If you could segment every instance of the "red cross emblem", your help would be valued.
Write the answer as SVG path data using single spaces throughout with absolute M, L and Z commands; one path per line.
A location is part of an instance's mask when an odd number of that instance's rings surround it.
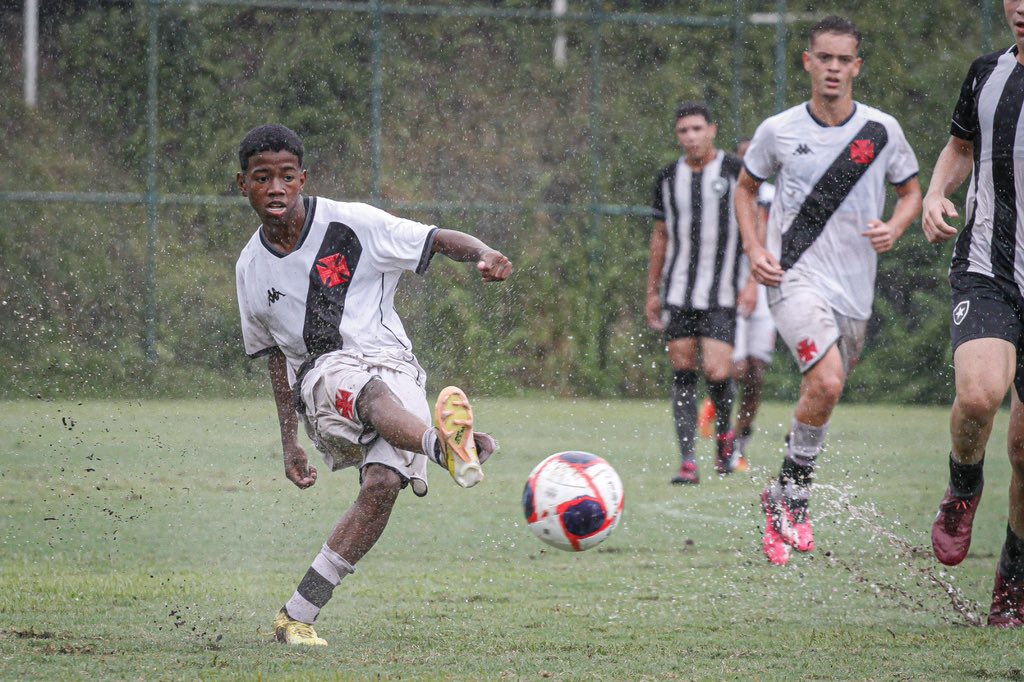
M 875 149 L 874 144 L 871 140 L 865 139 L 859 139 L 853 141 L 850 146 L 850 154 L 851 160 L 858 164 L 865 165 L 870 164 L 875 157 Z
M 333 287 L 348 282 L 351 276 L 345 257 L 340 254 L 333 254 L 319 259 L 315 264 L 319 275 L 323 284 L 328 287 Z
M 339 389 L 336 395 L 335 403 L 337 409 L 342 416 L 350 420 L 354 420 L 354 395 L 350 392 Z
M 797 353 L 801 362 L 806 364 L 813 360 L 818 355 L 818 350 L 815 343 L 812 339 L 806 338 L 797 343 Z

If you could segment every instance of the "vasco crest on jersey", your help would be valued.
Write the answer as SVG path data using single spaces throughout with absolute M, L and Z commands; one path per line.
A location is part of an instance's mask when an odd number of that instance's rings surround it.
M 865 165 L 869 164 L 875 159 L 875 145 L 870 139 L 854 139 L 850 145 L 850 157 L 853 162 L 858 164 Z

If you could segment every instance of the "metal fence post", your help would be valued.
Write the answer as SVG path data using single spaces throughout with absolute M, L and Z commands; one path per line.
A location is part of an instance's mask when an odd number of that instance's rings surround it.
M 145 295 L 145 314 L 146 328 L 144 345 L 146 364 L 151 369 L 155 368 L 157 361 L 156 343 L 157 339 L 156 260 L 157 238 L 157 147 L 158 143 L 157 110 L 158 91 L 157 87 L 158 71 L 158 42 L 159 0 L 150 0 L 148 7 L 149 41 L 148 45 L 147 124 L 147 186 L 145 199 L 147 210 L 147 237 Z
M 378 206 L 382 198 L 382 184 L 381 180 L 382 162 L 382 72 L 384 17 L 381 0 L 373 0 L 371 4 L 373 20 L 372 19 L 371 98 L 372 138 L 371 161 L 372 184 L 371 189 L 371 202 Z
M 785 109 L 787 81 L 787 49 L 786 45 L 787 33 L 786 19 L 787 9 L 787 0 L 777 0 L 776 12 L 777 16 L 775 53 L 776 83 L 775 113 Z

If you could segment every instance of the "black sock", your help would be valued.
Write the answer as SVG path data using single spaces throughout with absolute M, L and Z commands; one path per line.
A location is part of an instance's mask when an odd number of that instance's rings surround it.
M 729 431 L 731 419 L 731 413 L 734 394 L 734 386 L 731 378 L 724 381 L 718 382 L 707 382 L 708 391 L 716 412 L 716 434 L 720 436 L 725 434 Z
M 696 386 L 698 379 L 697 372 L 689 370 L 678 370 L 673 373 L 672 396 L 674 421 L 683 461 L 694 459 L 697 416 Z
M 780 471 L 779 482 L 784 494 L 787 505 L 793 510 L 806 509 L 810 493 L 810 487 L 814 478 L 814 464 L 802 465 L 787 456 L 784 460 Z
M 1006 539 L 1002 551 L 998 566 L 999 571 L 1005 580 L 1015 583 L 1024 582 L 1024 540 L 1016 535 L 1007 523 Z
M 980 493 L 983 487 L 983 469 L 984 459 L 975 464 L 961 464 L 955 461 L 951 455 L 949 460 L 950 480 L 950 488 L 954 496 L 961 498 L 970 498 Z

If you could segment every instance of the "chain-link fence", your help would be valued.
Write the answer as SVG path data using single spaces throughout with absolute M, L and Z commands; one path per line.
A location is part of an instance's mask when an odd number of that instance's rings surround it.
M 42 17 L 36 109 L 13 99 L 28 61 L 14 52 L 21 17 L 3 15 L 6 50 L 0 79 L 9 95 L 0 107 L 8 128 L 7 171 L 0 173 L 0 200 L 10 221 L 0 233 L 3 350 L 13 370 L 3 393 L 14 395 L 117 385 L 195 385 L 217 388 L 251 372 L 241 360 L 233 295 L 233 257 L 256 224 L 232 186 L 236 142 L 251 125 L 278 119 L 306 138 L 312 191 L 341 199 L 366 201 L 414 218 L 476 233 L 514 256 L 519 267 L 514 283 L 482 291 L 458 267 L 434 267 L 450 286 L 410 281 L 402 307 L 420 351 L 443 373 L 486 373 L 488 386 L 644 394 L 660 382 L 661 341 L 643 328 L 641 310 L 649 228 L 647 201 L 655 170 L 679 154 L 671 134 L 673 104 L 682 99 L 706 99 L 719 116 L 719 145 L 728 148 L 772 112 L 803 97 L 804 81 L 793 77 L 808 22 L 825 13 L 782 1 L 725 0 L 691 4 L 701 10 L 684 14 L 671 2 L 370 2 L 246 0 L 153 0 L 148 3 L 72 6 Z M 957 71 L 991 33 L 991 8 L 980 2 L 982 20 L 954 58 Z M 910 23 L 917 7 L 874 2 L 863 11 Z M 881 81 L 871 89 L 903 103 L 912 93 L 892 95 Z M 470 366 L 455 357 L 465 349 L 474 355 Z M 915 28 L 907 43 L 930 40 Z

